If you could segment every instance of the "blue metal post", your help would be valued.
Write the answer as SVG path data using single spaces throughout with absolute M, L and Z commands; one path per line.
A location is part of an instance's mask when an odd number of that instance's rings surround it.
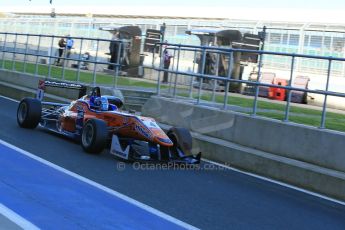
M 231 74 L 233 73 L 231 73 L 233 66 L 233 53 L 231 50 L 229 53 L 228 71 L 227 79 L 231 79 Z M 229 92 L 230 82 L 228 81 L 226 82 L 225 93 L 224 98 L 223 109 L 227 109 L 228 100 L 228 96 Z
M 257 110 L 257 103 L 259 91 L 259 87 L 257 84 L 256 87 L 255 96 L 253 106 L 253 111 L 252 116 L 256 116 Z M 257 82 L 259 82 L 261 77 L 261 69 L 263 60 L 263 56 L 261 53 L 259 57 L 259 62 L 257 78 Z
M 289 121 L 289 116 L 290 104 L 292 92 L 293 91 L 289 90 L 288 95 L 286 101 L 287 99 L 287 102 L 285 110 L 285 116 L 284 121 L 287 122 Z M 293 75 L 294 71 L 295 57 L 296 56 L 292 56 L 291 65 L 290 76 L 289 83 L 290 88 L 292 84 Z
M 24 57 L 24 67 L 23 72 L 26 73 L 26 69 L 27 59 L 28 48 L 29 36 L 31 35 L 27 35 L 26 44 L 25 52 Z
M 39 35 L 38 38 L 38 42 L 37 51 L 36 56 L 37 54 L 36 58 L 35 69 L 35 76 L 39 75 L 38 74 L 38 66 L 39 54 L 41 39 L 41 35 Z
M 5 33 L 5 36 L 3 48 L 2 61 L 2 69 L 6 68 L 5 67 L 5 52 L 7 41 L 7 33 Z
M 202 54 L 202 71 L 201 69 L 202 75 L 204 75 L 205 71 L 206 54 L 206 49 L 207 48 L 203 47 Z M 198 92 L 197 104 L 201 103 L 200 102 L 201 96 L 202 87 L 203 83 L 203 78 L 201 77 L 199 77 L 199 82 L 200 80 Z
M 325 128 L 326 115 L 327 99 L 327 95 L 325 95 L 323 106 L 321 122 L 320 128 L 323 129 Z M 331 67 L 332 61 L 330 58 L 328 65 L 327 78 L 326 87 L 325 91 L 327 92 L 329 87 L 330 76 L 331 72 Z
M 170 96 L 172 83 L 171 79 L 173 78 L 169 77 L 168 77 L 169 88 L 168 89 L 168 93 Z M 172 63 L 171 68 L 174 69 L 175 65 L 175 58 L 174 58 Z M 176 49 L 174 49 L 173 57 L 175 57 L 176 53 Z M 176 71 L 178 71 L 178 63 L 177 61 L 177 66 Z M 175 74 L 175 81 L 177 77 L 177 74 Z M 172 75 L 168 73 L 169 76 L 170 76 Z M 169 71 L 169 68 L 168 69 Z
M 189 98 L 191 98 L 192 100 L 193 96 L 193 89 L 194 77 L 192 76 L 189 77 L 191 78 L 190 81 L 189 94 Z M 194 54 L 193 65 L 192 71 L 194 74 L 195 70 L 196 56 L 197 53 L 196 50 L 194 50 Z
M 14 50 L 12 60 L 12 71 L 15 71 L 15 57 L 16 53 L 15 55 L 17 44 L 17 32 L 15 35 L 14 46 Z
M 77 81 L 79 84 L 80 80 L 80 68 L 82 55 L 82 51 L 84 38 L 81 38 L 80 48 L 79 55 L 78 64 L 77 77 Z
M 51 37 L 50 52 L 49 59 L 48 74 L 48 80 L 51 76 L 52 62 L 52 56 L 54 41 L 55 36 L 53 36 Z
M 177 72 L 175 76 L 174 88 L 173 93 L 173 97 L 176 98 L 177 85 L 177 81 L 178 75 Z M 176 72 L 180 71 L 179 70 L 180 52 L 181 54 L 181 46 L 179 46 L 178 51 L 177 63 L 176 68 Z
M 119 42 L 118 45 L 119 49 L 118 47 L 116 64 L 115 69 L 114 87 L 117 88 L 119 75 L 120 61 L 121 59 L 120 54 L 121 56 L 121 51 L 123 43 L 121 42 Z
M 98 57 L 99 45 L 99 40 L 97 40 L 96 54 L 95 59 L 93 73 L 93 83 L 92 83 L 94 87 L 96 84 L 96 73 L 97 61 Z

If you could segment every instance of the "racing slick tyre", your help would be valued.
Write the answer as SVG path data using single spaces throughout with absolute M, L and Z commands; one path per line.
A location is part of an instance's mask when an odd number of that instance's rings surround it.
M 192 137 L 190 133 L 187 129 L 179 127 L 172 127 L 168 132 L 167 134 L 168 136 L 174 144 L 173 148 L 178 148 L 183 151 L 183 152 L 185 155 L 189 155 L 191 154 L 192 146 Z
M 34 98 L 23 98 L 19 104 L 17 111 L 17 122 L 20 127 L 25 128 L 33 129 L 36 128 L 39 123 L 41 119 L 42 106 L 40 101 Z
M 98 154 L 102 152 L 106 145 L 108 137 L 107 125 L 104 121 L 97 119 L 91 119 L 86 122 L 86 123 L 83 128 L 83 130 L 81 139 L 81 143 L 82 147 L 86 152 L 94 154 Z

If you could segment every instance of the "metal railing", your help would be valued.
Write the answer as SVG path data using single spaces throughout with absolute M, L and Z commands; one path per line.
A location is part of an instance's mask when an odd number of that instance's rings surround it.
M 344 62 L 345 58 L 317 56 L 298 54 L 285 53 L 216 47 L 174 44 L 157 43 L 156 46 L 165 46 L 174 53 L 174 57 L 171 69 L 165 69 L 162 51 L 160 47 L 160 54 L 153 54 L 151 66 L 145 66 L 157 72 L 156 91 L 157 95 L 162 95 L 162 88 L 165 94 L 167 86 L 162 87 L 161 80 L 161 74 L 165 72 L 170 74 L 170 78 L 174 77 L 173 81 L 169 81 L 168 93 L 171 93 L 173 97 L 183 96 L 189 99 L 194 99 L 193 94 L 196 93 L 195 103 L 200 104 L 202 100 L 202 93 L 205 91 L 202 86 L 204 81 L 224 82 L 224 92 L 218 94 L 223 96 L 222 108 L 227 109 L 231 95 L 228 89 L 234 84 L 243 84 L 255 87 L 255 92 L 253 96 L 253 104 L 251 110 L 251 115 L 255 117 L 258 113 L 258 107 L 259 87 L 272 87 L 286 90 L 287 94 L 283 121 L 289 121 L 291 105 L 291 99 L 292 91 L 296 91 L 316 94 L 324 96 L 321 119 L 320 124 L 320 128 L 325 128 L 325 124 L 327 111 L 327 97 L 332 96 L 344 98 L 344 93 L 330 91 L 329 88 L 332 71 L 332 64 L 336 62 Z M 54 43 L 57 46 L 57 39 L 62 36 L 34 34 L 5 33 L 0 33 L 2 44 L 0 44 L 0 51 L 1 69 L 7 69 L 11 71 L 18 71 L 15 64 L 20 61 L 23 65 L 23 72 L 27 72 L 30 64 L 34 66 L 34 75 L 38 75 L 40 64 L 38 59 L 43 58 L 48 59 L 47 67 L 46 78 L 52 78 L 53 61 L 59 57 L 53 54 Z M 87 72 L 92 75 L 91 85 L 97 85 L 97 66 L 112 65 L 115 69 L 113 75 L 109 75 L 112 79 L 112 86 L 116 88 L 118 85 L 119 71 L 121 70 L 120 57 L 121 47 L 126 44 L 122 41 L 116 41 L 119 45 L 117 59 L 115 63 L 111 63 L 105 58 L 99 58 L 104 50 L 99 49 L 101 42 L 108 47 L 112 40 L 107 39 L 76 37 L 72 37 L 75 41 L 75 47 L 80 51 L 73 57 L 67 57 L 66 52 L 60 59 L 64 61 L 73 61 L 77 63 L 76 73 L 76 77 L 75 81 L 80 82 L 81 70 L 81 62 L 88 63 L 95 65 Z M 328 66 L 325 85 L 323 90 L 319 90 L 293 87 L 292 82 L 295 71 L 296 58 L 305 58 L 322 60 L 327 62 Z M 264 83 L 260 82 L 262 71 L 262 63 L 266 55 L 271 55 L 287 57 L 291 59 L 289 79 L 289 84 L 285 86 Z M 258 68 L 256 81 L 239 79 L 235 79 L 232 71 L 234 66 L 238 64 L 234 60 L 234 54 L 239 53 L 243 53 L 258 54 Z M 216 67 L 218 73 L 214 74 L 206 73 L 205 68 L 207 60 L 207 53 L 212 53 L 216 55 L 223 55 L 227 61 L 227 69 L 222 77 L 218 75 L 219 66 Z M 85 61 L 82 57 L 83 44 L 86 42 L 93 42 L 95 46 L 93 58 Z M 187 71 L 182 68 L 184 60 L 181 54 L 183 52 L 192 52 L 192 55 L 186 55 L 195 59 L 187 60 L 191 63 L 191 68 Z M 50 39 L 50 47 L 42 47 L 40 42 L 44 39 Z M 66 66 L 62 65 L 61 80 L 66 80 L 65 77 Z M 35 49 L 31 48 L 32 44 L 29 42 L 32 38 L 36 39 Z M 186 96 L 180 94 L 181 87 L 187 91 Z M 212 102 L 214 102 L 215 92 L 215 85 L 212 90 Z M 200 56 L 200 61 L 196 64 L 196 56 Z M 22 55 L 22 59 L 17 58 Z
M 74 49 L 79 51 L 70 57 L 66 48 L 64 49 L 63 56 L 59 57 L 59 54 L 54 54 L 53 50 L 58 50 L 57 43 L 62 36 L 35 34 L 11 33 L 0 33 L 1 38 L 2 37 L 0 45 L 0 56 L 2 64 L 1 64 L 0 68 L 5 69 L 6 62 L 11 62 L 9 70 L 16 71 L 16 63 L 23 63 L 23 72 L 27 73 L 27 65 L 30 63 L 34 65 L 34 75 L 38 75 L 38 71 L 40 64 L 39 60 L 47 62 L 48 70 L 47 76 L 44 76 L 48 79 L 52 77 L 52 66 L 57 63 L 54 63 L 54 60 L 61 60 L 63 64 L 61 66 L 62 69 L 61 80 L 65 80 L 65 73 L 68 66 L 69 62 L 76 62 L 76 81 L 80 82 L 80 73 L 83 69 L 82 64 L 86 65 L 93 64 L 92 73 L 92 80 L 89 84 L 96 85 L 97 79 L 97 67 L 101 66 L 112 66 L 114 70 L 113 81 L 113 86 L 117 88 L 117 81 L 121 67 L 120 53 L 122 48 L 126 46 L 127 41 L 95 38 L 75 37 L 71 37 L 74 41 Z M 107 47 L 109 47 L 110 42 L 114 42 L 118 44 L 118 51 L 117 60 L 114 62 L 109 62 L 107 56 L 105 55 L 100 59 L 100 52 L 106 53 L 109 50 L 100 50 L 99 48 L 101 43 Z M 95 45 L 95 49 L 90 51 L 82 46 L 87 42 L 93 42 Z M 43 39 L 50 39 L 50 47 L 43 47 L 41 44 Z M 83 58 L 83 50 L 93 52 L 89 59 Z M 30 39 L 34 38 L 36 44 L 30 43 Z M 24 42 L 19 42 L 19 38 Z M 32 61 L 29 61 L 29 57 L 31 57 Z M 10 37 L 14 40 L 9 41 Z M 21 44 L 22 48 L 17 47 Z M 8 56 L 12 54 L 12 58 Z M 24 56 L 21 58 L 17 57 L 19 56 Z
M 196 104 L 199 104 L 201 100 L 202 84 L 203 80 L 212 80 L 225 82 L 225 86 L 223 98 L 223 109 L 226 109 L 228 103 L 229 87 L 231 83 L 239 83 L 254 86 L 255 90 L 254 98 L 251 115 L 256 117 L 257 113 L 259 90 L 260 86 L 277 88 L 286 90 L 287 93 L 284 117 L 284 121 L 289 121 L 290 110 L 291 106 L 291 97 L 292 91 L 294 91 L 324 95 L 320 125 L 320 128 L 325 128 L 326 115 L 327 109 L 327 97 L 330 96 L 345 98 L 345 93 L 335 92 L 329 91 L 329 86 L 331 75 L 332 64 L 336 61 L 345 61 L 345 58 L 318 56 L 291 53 L 287 53 L 264 51 L 257 51 L 242 49 L 225 48 L 205 46 L 200 46 L 176 44 L 157 43 L 156 46 L 163 46 L 180 54 L 181 51 L 187 51 L 197 53 L 201 53 L 201 72 L 199 73 L 185 71 L 181 71 L 177 68 L 169 69 L 168 70 L 164 68 L 162 58 L 159 67 L 153 64 L 152 68 L 158 71 L 157 90 L 157 94 L 160 95 L 161 81 L 161 72 L 167 72 L 176 76 L 185 77 L 187 76 L 199 79 L 198 94 L 197 92 Z M 296 58 L 305 58 L 323 60 L 327 61 L 328 65 L 326 77 L 326 84 L 324 90 L 313 90 L 306 88 L 298 88 L 292 86 L 292 82 L 295 68 Z M 270 55 L 283 56 L 291 58 L 290 75 L 289 84 L 286 86 L 263 83 L 260 80 L 262 73 L 262 66 L 264 55 Z M 234 79 L 231 72 L 232 68 L 230 67 L 235 64 L 232 59 L 234 53 L 236 52 L 245 53 L 258 54 L 259 58 L 258 65 L 258 76 L 255 82 L 248 80 Z M 205 74 L 206 53 L 209 52 L 219 54 L 228 55 L 229 59 L 227 75 L 224 77 L 215 75 Z M 177 86 L 175 77 L 175 83 L 173 86 L 173 97 L 176 97 Z M 188 95 L 192 95 L 192 87 L 190 87 Z M 180 59 L 177 57 L 177 66 L 179 66 Z

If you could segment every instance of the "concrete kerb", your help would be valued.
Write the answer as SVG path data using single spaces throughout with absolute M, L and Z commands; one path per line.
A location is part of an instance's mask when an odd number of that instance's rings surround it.
M 199 116 L 195 116 L 195 111 L 200 112 L 200 110 L 193 108 L 200 106 L 173 101 L 170 99 L 153 97 L 144 105 L 142 115 L 154 117 L 161 123 L 169 125 L 162 127 L 177 126 L 181 126 L 192 130 L 193 143 L 196 147 L 196 151 L 202 151 L 204 158 L 228 165 L 271 178 L 301 187 L 343 200 L 345 200 L 345 170 L 334 169 L 335 167 L 344 168 L 345 161 L 342 161 L 342 154 L 329 146 L 325 146 L 320 150 L 330 150 L 323 153 L 324 160 L 318 155 L 319 159 L 312 159 L 308 152 L 304 154 L 296 153 L 291 154 L 290 150 L 294 151 L 296 146 L 287 149 L 285 154 L 267 151 L 258 148 L 265 144 L 260 142 L 262 136 L 259 132 L 263 129 L 279 130 L 289 126 L 287 129 L 297 129 L 297 134 L 290 130 L 294 135 L 288 136 L 282 140 L 288 142 L 291 137 L 294 142 L 298 137 L 299 129 L 308 129 L 309 127 L 291 124 L 287 124 L 269 119 L 254 118 L 249 116 L 235 113 L 226 114 L 228 119 L 224 120 L 224 114 L 214 115 L 216 109 L 206 109 L 211 114 L 206 114 L 201 112 L 202 122 L 197 122 L 200 126 L 196 125 L 195 120 L 199 119 Z M 343 138 L 343 134 L 335 132 L 310 128 L 311 132 L 307 131 L 308 136 L 313 135 L 313 132 L 317 131 L 316 136 L 321 135 L 323 141 L 320 143 L 308 142 L 304 143 L 317 148 L 317 145 L 332 144 L 334 140 L 327 143 L 328 138 L 333 139 L 334 134 L 339 136 L 338 142 Z M 249 132 L 256 133 L 260 145 L 253 147 L 250 141 L 248 145 L 235 142 L 239 138 Z M 241 135 L 241 127 L 238 125 L 242 125 L 242 130 L 248 128 L 250 125 L 258 129 L 245 130 Z M 267 127 L 260 127 L 260 122 L 264 122 Z M 248 119 L 252 121 L 245 124 L 242 122 Z M 235 133 L 228 130 L 232 128 L 235 129 Z M 178 103 L 179 109 L 173 105 Z M 290 142 L 291 145 L 300 143 Z M 254 125 L 256 119 L 259 124 Z M 339 157 L 336 159 L 330 159 L 328 158 Z M 223 113 L 219 109 L 217 113 Z M 281 123 L 278 127 L 276 123 Z M 244 139 L 248 142 L 248 137 Z M 209 126 L 209 131 L 206 127 Z

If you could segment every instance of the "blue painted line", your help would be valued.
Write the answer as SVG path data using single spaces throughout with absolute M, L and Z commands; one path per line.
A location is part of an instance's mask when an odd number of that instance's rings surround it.
M 183 229 L 182 226 L 161 217 L 128 202 L 120 198 L 44 164 L 18 152 L 4 145 L 0 144 L 0 202 L 11 209 L 16 213 L 42 229 L 154 229 Z

